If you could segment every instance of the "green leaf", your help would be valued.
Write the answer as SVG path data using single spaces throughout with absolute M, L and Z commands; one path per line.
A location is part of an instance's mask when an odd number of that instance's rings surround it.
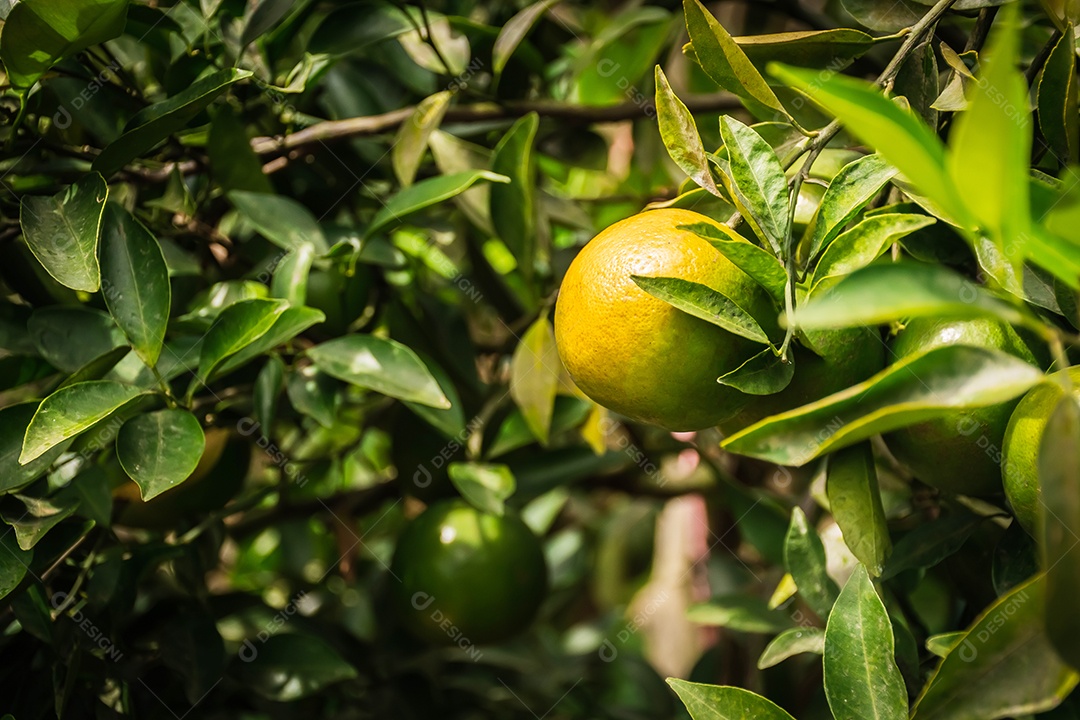
M 38 403 L 28 402 L 10 406 L 0 409 L 0 493 L 6 493 L 23 487 L 42 475 L 67 448 L 70 442 L 61 442 L 26 464 L 20 463 L 19 459 L 26 430 L 34 416 Z
M 121 346 L 110 351 L 99 357 L 92 360 L 67 377 L 54 390 L 58 390 L 73 384 L 90 380 L 98 380 L 105 376 L 131 352 L 131 348 L 127 346 Z
M 66 372 L 73 373 L 114 349 L 127 344 L 124 336 L 109 315 L 96 309 L 79 306 L 52 306 L 35 310 L 27 323 L 28 331 L 42 357 L 55 367 Z
M 221 376 L 232 371 L 291 340 L 308 328 L 325 320 L 325 316 L 321 311 L 308 307 L 287 307 L 276 319 L 270 329 L 248 345 L 223 362 L 218 371 Z
M 884 213 L 865 218 L 854 227 L 838 236 L 826 249 L 815 269 L 811 285 L 815 286 L 827 278 L 835 278 L 852 273 L 872 263 L 902 238 L 936 222 L 935 218 L 924 215 L 893 213 Z
M 536 177 L 533 147 L 539 123 L 539 116 L 533 111 L 515 122 L 495 147 L 491 163 L 492 171 L 508 178 L 508 183 L 498 183 L 490 187 L 490 213 L 495 231 L 517 259 L 519 267 L 526 278 L 530 278 L 535 264 L 536 238 Z
M 513 53 L 543 15 L 548 10 L 560 1 L 558 0 L 541 0 L 526 7 L 517 13 L 501 28 L 492 49 L 492 61 L 494 73 L 497 77 L 501 74 Z
M 669 47 L 672 30 L 671 13 L 664 8 L 647 5 L 629 6 L 605 22 L 600 32 L 588 42 L 574 64 L 574 75 L 566 99 L 577 104 L 592 106 L 607 106 L 625 102 L 630 98 L 644 109 L 647 103 L 645 93 L 638 94 L 636 88 L 652 69 L 662 51 Z
M 99 380 L 74 384 L 60 390 L 45 398 L 38 407 L 26 430 L 18 463 L 24 465 L 42 456 L 51 449 L 88 429 L 143 393 L 143 389 L 105 380 Z
M 735 334 L 763 344 L 769 344 L 769 339 L 756 320 L 732 300 L 721 293 L 705 285 L 677 278 L 647 277 L 632 275 L 631 279 L 643 290 L 649 294 L 670 304 L 678 309 L 715 325 Z
M 860 140 L 876 150 L 926 196 L 939 205 L 951 220 L 966 228 L 973 224 L 956 186 L 947 172 L 945 148 L 938 136 L 917 117 L 887 98 L 875 87 L 861 80 L 836 74 L 825 74 L 770 64 L 771 73 L 790 86 L 801 91 L 843 122 L 849 131 Z
M 251 344 L 269 331 L 288 306 L 285 301 L 269 299 L 252 299 L 238 302 L 229 306 L 222 311 L 205 337 L 201 346 L 197 374 L 203 382 L 208 381 L 223 361 Z
M 231 85 L 252 75 L 250 71 L 235 69 L 219 70 L 200 79 L 172 97 L 144 109 L 131 118 L 121 136 L 106 147 L 93 162 L 92 169 L 108 177 L 132 160 L 142 155 L 171 135 L 183 129 L 219 95 Z
M 416 402 L 438 408 L 448 409 L 451 405 L 428 369 L 412 350 L 398 342 L 369 335 L 346 335 L 308 349 L 307 355 L 319 369 L 333 377 L 398 399 Z
M 273 273 L 270 292 L 271 296 L 286 300 L 290 305 L 296 307 L 303 306 L 307 296 L 308 279 L 316 253 L 314 244 L 310 242 L 304 242 L 281 259 Z
M 1017 66 L 1019 54 L 1018 4 L 1006 5 L 997 17 L 987 50 L 980 54 L 980 79 L 970 87 L 968 109 L 956 117 L 949 138 L 948 168 L 955 187 L 971 187 L 974 182 L 980 191 L 963 193 L 962 199 L 982 230 L 990 236 L 1001 251 L 1014 277 L 1019 275 L 1031 222 L 1028 192 L 1032 141 L 1027 81 Z
M 1008 717 L 1020 717 L 1049 710 L 1057 706 L 1075 687 L 1080 676 L 1058 657 L 1043 627 L 1042 616 L 1046 592 L 1046 579 L 1040 575 L 1019 586 L 987 607 L 968 630 L 964 639 L 956 645 L 941 662 L 927 683 L 912 712 L 912 720 L 995 720 Z
M 124 470 L 139 486 L 142 500 L 146 501 L 178 485 L 190 476 L 200 461 L 205 447 L 205 437 L 198 419 L 188 411 L 179 409 L 166 409 L 140 415 L 128 420 L 120 429 L 116 439 L 116 450 L 119 461 Z
M 519 408 L 531 432 L 543 445 L 547 445 L 550 434 L 550 427 L 562 366 L 555 343 L 555 337 L 551 324 L 546 316 L 541 316 L 525 333 L 516 347 L 511 361 L 510 374 L 510 394 Z
M 791 118 L 771 88 L 740 46 L 698 0 L 684 0 L 683 4 L 687 28 L 696 59 L 708 76 L 722 88 L 742 98 L 750 110 L 761 119 L 772 119 L 775 114 L 784 119 Z
M 281 248 L 289 251 L 298 249 L 306 243 L 312 244 L 319 256 L 327 252 L 328 247 L 324 234 L 315 217 L 308 209 L 295 200 L 284 196 L 239 190 L 228 193 L 229 199 L 244 218 L 261 234 L 268 240 Z
M 286 390 L 293 407 L 302 414 L 310 416 L 325 427 L 332 428 L 335 422 L 337 399 L 337 391 L 340 386 L 337 380 L 321 372 L 313 366 L 307 366 L 290 372 L 286 379 Z
M 100 272 L 97 254 L 97 247 L 103 212 L 108 194 L 108 187 L 101 175 L 92 172 L 53 197 L 23 196 L 20 208 L 20 223 L 27 246 L 49 274 L 61 284 L 76 290 L 95 292 L 100 288 Z
M 263 697 L 276 702 L 289 702 L 313 695 L 329 685 L 358 677 L 357 671 L 341 657 L 335 649 L 315 635 L 284 633 L 274 635 L 262 642 L 254 644 L 255 654 L 249 661 L 234 665 L 237 678 L 244 687 L 250 688 Z
M 819 617 L 827 619 L 839 592 L 835 582 L 827 575 L 825 548 L 816 531 L 809 526 L 807 519 L 801 508 L 795 507 L 792 513 L 791 520 L 784 544 L 784 565 L 797 586 L 799 594 Z
M 964 511 L 957 511 L 940 517 L 928 523 L 920 525 L 902 537 L 897 543 L 885 567 L 882 577 L 887 580 L 907 570 L 918 568 L 931 568 L 958 551 L 978 527 L 983 519 L 975 514 Z
M 464 463 L 450 463 L 448 470 L 449 476 L 454 486 L 467 501 L 481 511 L 501 516 L 505 511 L 505 501 L 516 492 L 516 481 L 512 472 L 508 466 L 496 464 Z
M 785 630 L 774 638 L 763 651 L 757 663 L 757 667 L 762 670 L 772 667 L 787 659 L 799 654 L 808 653 L 822 655 L 824 651 L 825 630 L 815 627 L 799 627 Z
M 271 355 L 257 376 L 254 385 L 252 399 L 252 416 L 259 426 L 263 435 L 268 437 L 272 435 L 273 422 L 276 417 L 279 400 L 284 381 L 285 368 L 284 363 L 278 355 Z
M 894 657 L 894 637 L 889 617 L 865 569 L 859 565 L 842 591 L 828 619 L 824 647 L 824 681 L 827 700 L 836 720 L 908 720 L 907 691 Z
M 250 139 L 240 117 L 226 104 L 222 104 L 214 114 L 208 135 L 206 148 L 210 164 L 210 172 L 217 184 L 225 191 L 247 191 L 268 194 L 274 192 L 269 179 L 263 172 L 261 162 L 250 145 Z
M 130 341 L 133 349 L 149 368 L 155 366 L 162 350 L 171 305 L 171 290 L 167 266 L 160 247 L 155 237 L 140 223 L 119 205 L 110 202 L 105 209 L 100 251 L 103 295 L 111 314 Z
M 967 631 L 956 631 L 935 635 L 927 638 L 926 643 L 927 650 L 938 657 L 943 658 L 963 641 L 967 635 Z
M 416 107 L 413 113 L 400 127 L 393 143 L 391 153 L 391 159 L 394 172 L 402 186 L 408 186 L 412 184 L 425 154 L 431 134 L 439 127 L 454 94 L 447 89 L 424 98 Z
M 15 514 L 4 513 L 3 520 L 13 528 L 18 546 L 23 550 L 30 550 L 54 527 L 75 512 L 79 505 L 78 499 L 70 498 L 66 502 L 56 498 L 40 498 L 17 496 L 24 506 L 23 510 Z
M 870 50 L 879 40 L 861 31 L 847 28 L 834 28 L 825 30 L 802 31 L 755 35 L 733 38 L 749 59 L 760 71 L 770 62 L 779 62 L 802 67 L 817 68 L 827 67 L 833 70 L 840 70 Z
M 18 546 L 13 533 L 3 533 L 0 537 L 0 598 L 6 597 L 19 586 L 26 574 L 33 559 L 33 550 L 25 550 Z
M 862 157 L 844 166 L 831 181 L 812 220 L 807 227 L 801 242 L 801 248 L 809 264 L 826 248 L 897 173 L 896 169 L 887 163 L 881 155 L 874 154 Z
M 826 490 L 831 512 L 842 532 L 845 544 L 873 577 L 882 575 L 885 560 L 890 556 L 892 548 L 881 497 L 872 449 L 869 443 L 862 443 L 839 451 L 829 456 L 827 470 Z
M 655 71 L 656 95 L 655 99 L 658 123 L 661 137 L 671 159 L 698 185 L 714 195 L 723 197 L 714 180 L 706 153 L 693 117 L 685 105 L 673 92 L 661 67 L 657 64 Z
M 735 369 L 720 376 L 718 382 L 751 395 L 770 395 L 784 390 L 790 383 L 794 375 L 794 357 L 789 357 L 786 362 L 769 347 L 750 358 Z
M 720 123 L 721 133 L 728 155 L 728 174 L 724 180 L 730 184 L 729 191 L 743 215 L 751 225 L 758 236 L 769 244 L 780 257 L 790 232 L 791 222 L 787 180 L 782 166 L 774 151 L 757 132 L 730 116 L 722 116 Z
M 56 63 L 63 59 L 72 57 L 82 50 L 118 36 L 123 32 L 128 0 L 24 0 L 13 6 L 4 24 L 0 44 L 0 57 L 3 61 L 10 85 L 23 94 Z
M 450 403 L 450 408 L 442 409 L 419 403 L 408 401 L 403 402 L 411 411 L 430 425 L 438 430 L 449 439 L 453 439 L 459 441 L 466 437 L 469 431 L 466 422 L 463 406 L 456 388 L 450 376 L 437 364 L 423 355 L 421 359 L 436 380 L 440 389 Z M 533 436 L 529 433 L 530 441 Z
M 426 179 L 402 190 L 388 200 L 375 216 L 365 231 L 365 237 L 369 237 L 395 224 L 402 222 L 406 216 L 428 207 L 459 195 L 481 180 L 498 183 L 511 183 L 510 178 L 485 170 L 471 170 Z
M 797 307 L 794 314 L 794 326 L 805 329 L 825 329 L 874 325 L 919 317 L 973 318 L 980 317 L 996 317 L 1010 323 L 1020 323 L 1023 318 L 1015 308 L 992 295 L 966 278 L 942 266 L 907 262 L 875 264 L 858 270 L 825 289 Z
M 1080 134 L 1080 124 L 1077 117 L 1078 91 L 1076 73 L 1075 34 L 1074 29 L 1070 23 L 1047 59 L 1039 78 L 1037 90 L 1038 119 L 1040 128 L 1058 162 L 1063 165 L 1075 164 L 1080 157 L 1080 146 L 1077 139 Z
M 678 228 L 690 231 L 705 239 L 740 269 L 752 278 L 768 292 L 778 307 L 784 306 L 787 281 L 787 273 L 782 263 L 772 254 L 747 240 L 726 226 L 707 223 L 694 223 L 678 226 Z
M 243 30 L 240 36 L 240 47 L 244 48 L 271 28 L 294 6 L 293 0 L 257 0 L 257 2 L 249 3 L 243 19 Z
M 1080 667 L 1080 619 L 1075 611 L 1076 598 L 1080 596 L 1080 551 L 1077 536 L 1080 531 L 1080 408 L 1071 392 L 1064 392 L 1049 418 L 1042 436 L 1038 452 L 1039 491 L 1040 497 L 1037 526 L 1040 537 L 1041 563 L 1046 572 L 1046 593 L 1045 618 L 1046 633 L 1059 656 L 1073 667 Z
M 860 23 L 869 28 L 876 31 L 893 33 L 909 27 L 916 23 L 926 10 L 917 4 L 917 0 L 899 0 L 895 2 L 883 3 L 878 0 L 842 0 L 842 7 Z
M 667 682 L 680 698 L 693 720 L 794 720 L 789 714 L 769 700 L 742 688 L 711 685 L 690 682 L 668 677 Z
M 742 632 L 755 633 L 776 633 L 790 628 L 792 624 L 791 619 L 782 611 L 769 609 L 766 601 L 755 597 L 743 595 L 730 595 L 711 599 L 705 603 L 695 605 L 689 608 L 686 617 L 690 622 L 706 626 L 721 627 Z
M 763 420 L 727 438 L 721 445 L 730 452 L 751 456 L 784 465 L 800 466 L 821 455 L 882 433 L 939 416 L 950 410 L 961 410 L 998 404 L 1019 396 L 1044 378 L 1040 370 L 1006 353 L 972 346 L 952 345 L 902 359 L 866 381 L 810 404 Z

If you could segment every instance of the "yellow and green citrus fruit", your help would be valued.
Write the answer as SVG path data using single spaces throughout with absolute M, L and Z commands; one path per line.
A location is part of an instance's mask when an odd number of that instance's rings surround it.
M 1027 393 L 1017 405 L 1010 418 L 1006 429 L 1003 448 L 1002 471 L 1005 493 L 1015 516 L 1022 526 L 1030 533 L 1035 532 L 1040 496 L 1038 477 L 1038 456 L 1043 433 L 1051 416 L 1064 393 L 1062 384 L 1051 381 L 1061 379 L 1052 375 L 1047 382 L 1041 383 Z M 1075 396 L 1080 400 L 1080 365 L 1068 369 Z
M 473 644 L 502 641 L 525 630 L 534 619 L 547 591 L 547 567 L 539 541 L 525 523 L 509 511 L 502 516 L 481 512 L 459 499 L 433 504 L 410 523 L 399 538 L 391 566 L 396 606 L 406 626 L 416 635 L 431 642 L 469 647 Z
M 703 284 L 725 295 L 756 319 L 767 334 L 776 329 L 777 312 L 765 290 L 701 237 L 678 226 L 707 222 L 734 239 L 743 239 L 707 217 L 687 210 L 670 208 L 645 212 L 615 223 L 592 239 L 571 263 L 562 284 L 555 313 L 555 334 L 560 357 L 579 388 L 597 403 L 633 419 L 680 431 L 703 429 L 733 417 L 752 397 L 716 382 L 718 377 L 736 368 L 764 347 L 685 313 L 639 289 L 630 276 L 673 277 Z
M 1018 401 L 963 411 L 953 411 L 937 418 L 896 430 L 886 435 L 886 443 L 893 455 L 910 469 L 917 478 L 934 487 L 948 492 L 972 495 L 987 495 L 1001 492 L 1002 484 L 1001 464 L 1002 446 L 1009 418 Z M 1034 365 L 1039 363 L 1030 348 L 1009 325 L 993 319 L 947 320 L 921 318 L 910 321 L 896 337 L 891 347 L 895 361 L 942 346 L 958 344 L 970 345 L 1003 351 Z

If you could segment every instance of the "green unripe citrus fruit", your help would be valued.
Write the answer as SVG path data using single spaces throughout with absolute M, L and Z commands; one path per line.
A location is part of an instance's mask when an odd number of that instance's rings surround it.
M 884 437 L 892 454 L 926 484 L 948 492 L 973 495 L 987 495 L 1001 492 L 1001 456 L 1006 427 L 1017 400 L 981 408 L 952 411 L 940 417 L 893 431 Z M 1038 363 L 1030 348 L 1009 325 L 993 319 L 945 320 L 929 318 L 911 320 L 896 337 L 891 347 L 895 361 L 942 346 L 958 344 L 970 345 L 1003 351 L 1034 365 Z
M 737 368 L 765 347 L 679 310 L 639 288 L 630 276 L 673 277 L 703 284 L 725 295 L 759 322 L 767 334 L 775 331 L 777 312 L 765 290 L 704 239 L 678 226 L 706 222 L 733 240 L 746 241 L 710 218 L 687 210 L 669 208 L 645 212 L 615 223 L 592 239 L 572 262 L 562 283 L 555 314 L 556 341 L 562 361 L 580 389 L 596 402 L 631 418 L 679 431 L 703 429 L 735 415 L 752 397 L 716 382 L 718 377 Z
M 504 640 L 526 629 L 535 617 L 547 591 L 547 567 L 539 541 L 529 528 L 516 516 L 508 512 L 502 516 L 481 512 L 459 499 L 433 504 L 411 522 L 399 538 L 391 566 L 397 608 L 405 624 L 414 634 L 434 643 L 467 646 Z
M 1017 405 L 1009 420 L 1005 433 L 1003 449 L 1002 472 L 1006 496 L 1016 518 L 1028 533 L 1034 533 L 1040 500 L 1038 476 L 1038 457 L 1042 437 L 1051 416 L 1065 392 L 1055 376 L 1051 376 L 1048 381 L 1038 385 L 1027 393 Z M 1080 365 L 1068 369 L 1075 396 L 1080 400 Z

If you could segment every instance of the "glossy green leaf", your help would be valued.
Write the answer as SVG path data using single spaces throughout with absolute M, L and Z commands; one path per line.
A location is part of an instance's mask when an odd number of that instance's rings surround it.
M 234 69 L 216 71 L 196 81 L 176 95 L 146 108 L 131 118 L 121 136 L 104 148 L 92 164 L 92 168 L 107 178 L 132 160 L 142 155 L 171 135 L 183 129 L 217 97 L 231 85 L 252 75 L 251 71 Z
M 321 372 L 312 365 L 293 370 L 286 378 L 286 391 L 292 405 L 300 413 L 311 417 L 325 427 L 333 427 L 336 418 L 338 389 L 340 385 L 337 380 Z
M 1080 667 L 1080 618 L 1075 611 L 1076 598 L 1080 596 L 1080 543 L 1077 539 L 1080 528 L 1080 408 L 1071 392 L 1065 392 L 1050 415 L 1039 446 L 1038 459 L 1040 505 L 1037 524 L 1040 538 L 1041 564 L 1045 570 L 1046 582 L 1045 619 L 1046 633 L 1059 656 L 1074 668 Z
M 766 647 L 759 658 L 757 664 L 758 669 L 766 669 L 774 666 L 785 660 L 800 654 L 807 653 L 822 655 L 824 650 L 825 631 L 820 628 L 809 626 L 788 629 L 776 636 Z
M 24 93 L 55 64 L 63 59 L 72 57 L 82 50 L 120 35 L 124 29 L 128 0 L 23 0 L 12 7 L 0 36 L 0 53 L 11 87 Z
M 827 248 L 816 266 L 811 284 L 815 286 L 823 280 L 847 275 L 868 265 L 878 258 L 904 237 L 936 222 L 935 218 L 923 215 L 896 213 L 883 213 L 866 218 L 849 230 L 839 235 Z
M 727 438 L 721 445 L 728 451 L 771 461 L 781 465 L 802 465 L 819 456 L 887 431 L 940 416 L 946 411 L 990 406 L 1015 398 L 1043 379 L 1042 371 L 1006 353 L 970 346 L 952 345 L 902 359 L 866 381 L 810 404 L 763 420 Z
M 553 328 L 546 316 L 541 316 L 525 333 L 516 347 L 511 361 L 510 374 L 510 394 L 521 411 L 526 423 L 533 434 L 543 445 L 547 445 L 550 434 L 550 427 L 562 366 L 556 346 Z
M 747 360 L 735 369 L 720 376 L 718 382 L 750 395 L 770 395 L 784 390 L 790 383 L 794 375 L 794 356 L 790 357 L 786 361 L 777 355 L 771 348 L 767 348 Z
M 849 132 L 880 153 L 883 158 L 896 168 L 924 195 L 930 198 L 946 212 L 950 219 L 964 227 L 970 227 L 972 222 L 958 190 L 947 171 L 945 148 L 939 137 L 918 118 L 881 94 L 880 90 L 862 80 L 839 75 L 829 75 L 822 77 L 820 73 L 770 64 L 770 72 L 787 84 L 801 91 L 844 123 Z
M 160 247 L 155 237 L 140 223 L 118 204 L 108 203 L 104 213 L 100 253 L 102 292 L 106 305 L 118 325 L 130 341 L 132 348 L 149 367 L 155 366 L 163 346 L 171 302 L 171 289 L 167 266 Z
M 411 349 L 395 341 L 368 335 L 346 335 L 313 347 L 306 353 L 320 370 L 343 381 L 393 397 L 445 409 L 450 407 L 450 403 L 427 368 Z
M 657 118 L 661 137 L 671 159 L 698 185 L 718 197 L 723 197 L 713 178 L 709 162 L 696 125 L 693 116 L 682 101 L 675 95 L 661 67 L 657 64 L 655 71 Z
M 492 59 L 493 69 L 496 76 L 500 75 L 514 52 L 542 16 L 560 0 L 540 0 L 529 5 L 514 15 L 500 30 L 492 49 Z
M 875 154 L 865 156 L 844 166 L 831 181 L 811 222 L 807 227 L 801 242 L 801 250 L 809 262 L 813 261 L 844 229 L 896 174 L 896 169 L 887 163 L 882 156 Z
M 249 4 L 243 20 L 243 28 L 240 38 L 240 48 L 245 47 L 262 35 L 276 24 L 296 4 L 291 0 L 260 0 Z
M 296 307 L 304 305 L 307 297 L 308 278 L 316 255 L 315 245 L 310 242 L 303 242 L 298 247 L 291 251 L 282 258 L 274 270 L 271 280 L 270 293 L 273 297 L 284 299 L 292 306 Z
M 806 329 L 823 329 L 874 325 L 918 317 L 942 317 L 959 318 L 996 317 L 1011 323 L 1020 322 L 1022 318 L 1017 310 L 1007 303 L 998 299 L 966 278 L 942 266 L 905 262 L 873 264 L 843 278 L 797 307 L 794 316 L 794 325 Z
M 861 31 L 845 28 L 833 28 L 825 30 L 801 31 L 745 36 L 734 38 L 749 60 L 761 70 L 770 62 L 778 62 L 803 67 L 841 69 L 870 50 L 879 40 Z
M 75 384 L 62 389 L 45 398 L 38 407 L 26 430 L 18 463 L 24 465 L 44 455 L 51 449 L 90 428 L 132 400 L 145 393 L 142 389 L 107 380 L 99 380 Z
M 728 155 L 729 173 L 724 182 L 730 182 L 729 192 L 757 235 L 769 244 L 779 257 L 786 244 L 791 222 L 787 180 L 782 166 L 774 151 L 757 132 L 730 116 L 722 116 L 720 121 L 721 133 Z
M 228 194 L 229 199 L 245 219 L 261 234 L 268 240 L 281 248 L 289 251 L 298 249 L 306 243 L 312 244 L 319 255 L 324 254 L 329 249 L 322 230 L 312 212 L 294 199 L 279 195 L 242 191 L 233 191 Z
M 917 0 L 900 0 L 884 3 L 879 0 L 842 0 L 843 8 L 854 17 L 858 22 L 871 29 L 882 32 L 897 32 L 912 25 L 919 20 L 925 10 L 917 4 Z
M 567 97 L 571 102 L 591 106 L 607 106 L 625 102 L 629 96 L 645 107 L 647 94 L 635 95 L 634 91 L 652 70 L 663 50 L 669 46 L 673 22 L 671 12 L 661 7 L 645 4 L 628 6 L 605 21 L 602 30 L 585 43 L 585 48 L 574 64 L 574 76 Z
M 1058 162 L 1063 165 L 1075 164 L 1080 157 L 1080 123 L 1077 116 L 1078 98 L 1078 89 L 1076 73 L 1075 34 L 1073 27 L 1069 25 L 1058 41 L 1047 60 L 1039 79 L 1037 90 L 1038 119 L 1040 128 Z
M 464 463 L 450 463 L 448 470 L 449 476 L 454 486 L 467 501 L 481 511 L 502 516 L 505 510 L 505 501 L 515 493 L 517 484 L 513 474 L 508 466 L 496 464 Z
M 913 710 L 912 720 L 995 720 L 1008 717 L 1018 717 L 1053 709 L 1076 686 L 1080 676 L 1058 657 L 1043 627 L 1042 616 L 1046 591 L 1046 579 L 1040 575 L 999 598 L 984 610 L 968 630 L 965 638 L 956 645 L 941 662 L 927 683 Z
M 190 476 L 202 456 L 205 444 L 204 433 L 197 418 L 188 411 L 179 409 L 165 409 L 140 415 L 129 420 L 121 427 L 116 440 L 117 456 L 123 469 L 139 486 L 142 500 L 146 501 L 178 485 Z
M 959 551 L 984 519 L 968 511 L 955 511 L 918 526 L 898 540 L 884 570 L 883 578 L 888 579 L 908 570 L 918 568 L 932 568 L 948 557 Z
M 670 304 L 678 309 L 715 325 L 735 334 L 763 344 L 769 344 L 769 339 L 756 320 L 732 300 L 721 293 L 705 285 L 677 278 L 647 277 L 632 275 L 631 279 L 643 290 L 653 296 Z
M 255 651 L 249 660 L 235 665 L 237 678 L 241 683 L 267 699 L 278 702 L 290 702 L 313 695 L 329 685 L 358 677 L 356 669 L 342 658 L 336 650 L 316 635 L 284 633 L 274 635 L 254 646 Z
M 738 267 L 768 291 L 778 307 L 783 307 L 787 281 L 787 274 L 783 265 L 776 257 L 760 247 L 749 242 L 744 238 L 725 226 L 708 223 L 693 223 L 677 227 L 693 232 L 706 240 Z
M 1025 252 L 1024 239 L 1029 233 L 1030 213 L 1028 192 L 1032 137 L 1027 83 L 1023 74 L 1017 67 L 1019 52 L 1018 4 L 1013 3 L 1004 7 L 995 22 L 988 47 L 980 56 L 979 80 L 970 87 L 968 109 L 957 116 L 949 136 L 948 170 L 956 187 L 978 186 L 979 192 L 963 192 L 962 200 L 983 231 L 989 234 L 1002 252 L 1014 276 L 1018 276 Z M 987 152 L 987 147 L 993 147 L 995 152 Z
M 218 370 L 219 374 L 225 374 L 290 341 L 308 328 L 325 320 L 325 316 L 321 311 L 307 307 L 288 307 L 276 319 L 270 329 L 248 345 L 224 361 Z
M 795 507 L 792 513 L 791 520 L 784 544 L 784 566 L 796 584 L 800 597 L 822 618 L 828 618 L 840 590 L 826 572 L 826 559 L 824 545 L 815 530 L 809 526 L 807 519 L 801 508 Z
M 839 451 L 829 456 L 827 470 L 826 491 L 831 512 L 842 532 L 845 545 L 873 577 L 881 576 L 885 562 L 893 549 L 886 522 L 872 449 L 869 443 L 862 443 Z
M 743 688 L 694 683 L 670 677 L 667 682 L 680 698 L 693 720 L 794 720 L 788 713 L 769 700 Z
M 62 499 L 58 497 L 50 498 L 40 498 L 24 496 L 15 496 L 23 503 L 23 507 L 11 514 L 5 512 L 2 519 L 13 528 L 17 544 L 21 550 L 30 550 L 53 528 L 76 511 L 79 505 L 78 498 Z
M 94 292 L 100 287 L 100 272 L 97 254 L 97 249 L 103 211 L 108 195 L 108 188 L 103 178 L 98 173 L 90 173 L 56 195 L 48 197 L 23 196 L 20 207 L 20 223 L 27 246 L 50 275 L 62 284 L 73 289 Z
M 967 631 L 956 631 L 935 635 L 927 638 L 926 643 L 926 647 L 928 651 L 940 658 L 944 658 L 967 637 Z
M 211 175 L 224 191 L 248 191 L 258 193 L 269 194 L 274 191 L 267 175 L 263 173 L 261 161 L 250 146 L 250 139 L 240 118 L 229 105 L 222 104 L 218 111 L 214 113 L 207 140 L 207 153 L 209 158 Z
M 420 358 L 436 380 L 440 389 L 450 403 L 450 407 L 445 409 L 437 408 L 424 404 L 408 401 L 403 403 L 411 411 L 430 425 L 440 431 L 445 437 L 459 441 L 467 436 L 468 428 L 462 402 L 453 381 L 447 372 L 428 357 L 424 356 Z M 535 437 L 527 430 L 530 441 Z
M 127 346 L 121 346 L 110 351 L 99 357 L 92 360 L 67 377 L 54 389 L 58 390 L 79 382 L 102 379 L 107 374 L 126 357 L 131 353 L 131 348 Z
M 261 337 L 274 325 L 278 318 L 288 307 L 287 302 L 270 299 L 251 299 L 232 304 L 222 311 L 205 337 L 201 347 L 197 374 L 204 382 L 208 381 L 224 360 L 240 351 Z
M 927 39 L 918 46 L 901 65 L 894 82 L 893 92 L 898 96 L 903 96 L 915 112 L 931 127 L 938 127 L 939 113 L 933 106 L 940 93 L 938 61 L 934 50 L 934 43 L 932 39 Z
M 778 115 L 781 119 L 790 117 L 774 92 L 737 42 L 708 11 L 699 0 L 684 0 L 683 6 L 687 28 L 696 59 L 708 75 L 722 88 L 737 95 L 744 100 L 750 110 L 763 119 Z
M 365 237 L 369 237 L 395 224 L 399 223 L 407 216 L 418 211 L 456 196 L 467 190 L 480 180 L 497 183 L 511 183 L 510 178 L 486 170 L 472 170 L 426 179 L 402 190 L 388 200 L 375 216 L 365 231 Z
M 256 377 L 252 393 L 252 411 L 253 419 L 257 422 L 262 434 L 266 436 L 271 436 L 282 389 L 284 385 L 285 368 L 284 363 L 278 355 L 271 355 Z
M 418 103 L 413 113 L 400 127 L 393 143 L 391 153 L 391 159 L 394 172 L 402 186 L 408 186 L 412 184 L 426 152 L 431 134 L 439 127 L 453 97 L 453 92 L 446 90 L 433 94 Z
M 492 459 L 535 442 L 535 437 L 529 428 L 520 410 L 515 408 L 500 425 L 497 432 L 486 449 L 485 458 Z M 557 396 L 551 423 L 551 435 L 555 436 L 580 426 L 586 421 L 595 406 L 588 402 L 573 397 Z
M 33 559 L 33 551 L 19 547 L 13 533 L 6 533 L 0 534 L 0 598 L 6 597 L 19 586 L 26 574 Z
M 19 489 L 43 474 L 67 448 L 70 442 L 62 442 L 52 447 L 34 459 L 24 464 L 19 461 L 25 434 L 38 406 L 37 402 L 28 402 L 10 406 L 0 409 L 0 494 Z
M 828 619 L 824 647 L 824 682 L 827 699 L 835 720 L 908 720 L 907 691 L 894 657 L 894 635 L 888 614 L 865 568 L 860 565 L 855 570 L 842 591 Z
M 690 622 L 706 626 L 721 627 L 742 632 L 755 633 L 773 633 L 782 631 L 791 627 L 792 621 L 783 611 L 769 609 L 765 601 L 755 597 L 743 595 L 730 595 L 711 599 L 710 601 L 692 606 L 687 610 L 687 618 Z
M 490 213 L 495 231 L 517 259 L 519 267 L 527 278 L 532 276 L 536 246 L 536 176 L 533 146 L 539 124 L 539 116 L 535 113 L 529 113 L 515 122 L 495 147 L 492 158 L 491 167 L 494 172 L 509 178 L 510 182 L 490 185 Z

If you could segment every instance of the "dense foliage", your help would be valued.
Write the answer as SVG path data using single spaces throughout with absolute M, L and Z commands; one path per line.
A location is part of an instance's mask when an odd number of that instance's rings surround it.
M 1073 3 L 942 0 L 717 3 L 439 2 L 0 0 L 4 153 L 0 162 L 0 410 L 0 712 L 16 717 L 684 718 L 988 719 L 1080 717 L 1076 587 L 1080 566 L 1080 414 L 1067 368 L 1079 338 L 1080 147 Z M 719 430 L 671 433 L 609 412 L 586 397 L 562 368 L 552 321 L 560 281 L 579 248 L 600 230 L 645 208 L 691 208 L 716 222 L 685 225 L 762 287 L 768 318 L 711 287 L 666 277 L 632 279 L 645 292 L 743 339 L 754 351 L 739 367 L 708 368 L 747 408 Z M 838 394 L 822 391 L 853 334 L 888 345 L 888 366 Z M 651 342 L 633 327 L 619 328 L 628 343 Z

